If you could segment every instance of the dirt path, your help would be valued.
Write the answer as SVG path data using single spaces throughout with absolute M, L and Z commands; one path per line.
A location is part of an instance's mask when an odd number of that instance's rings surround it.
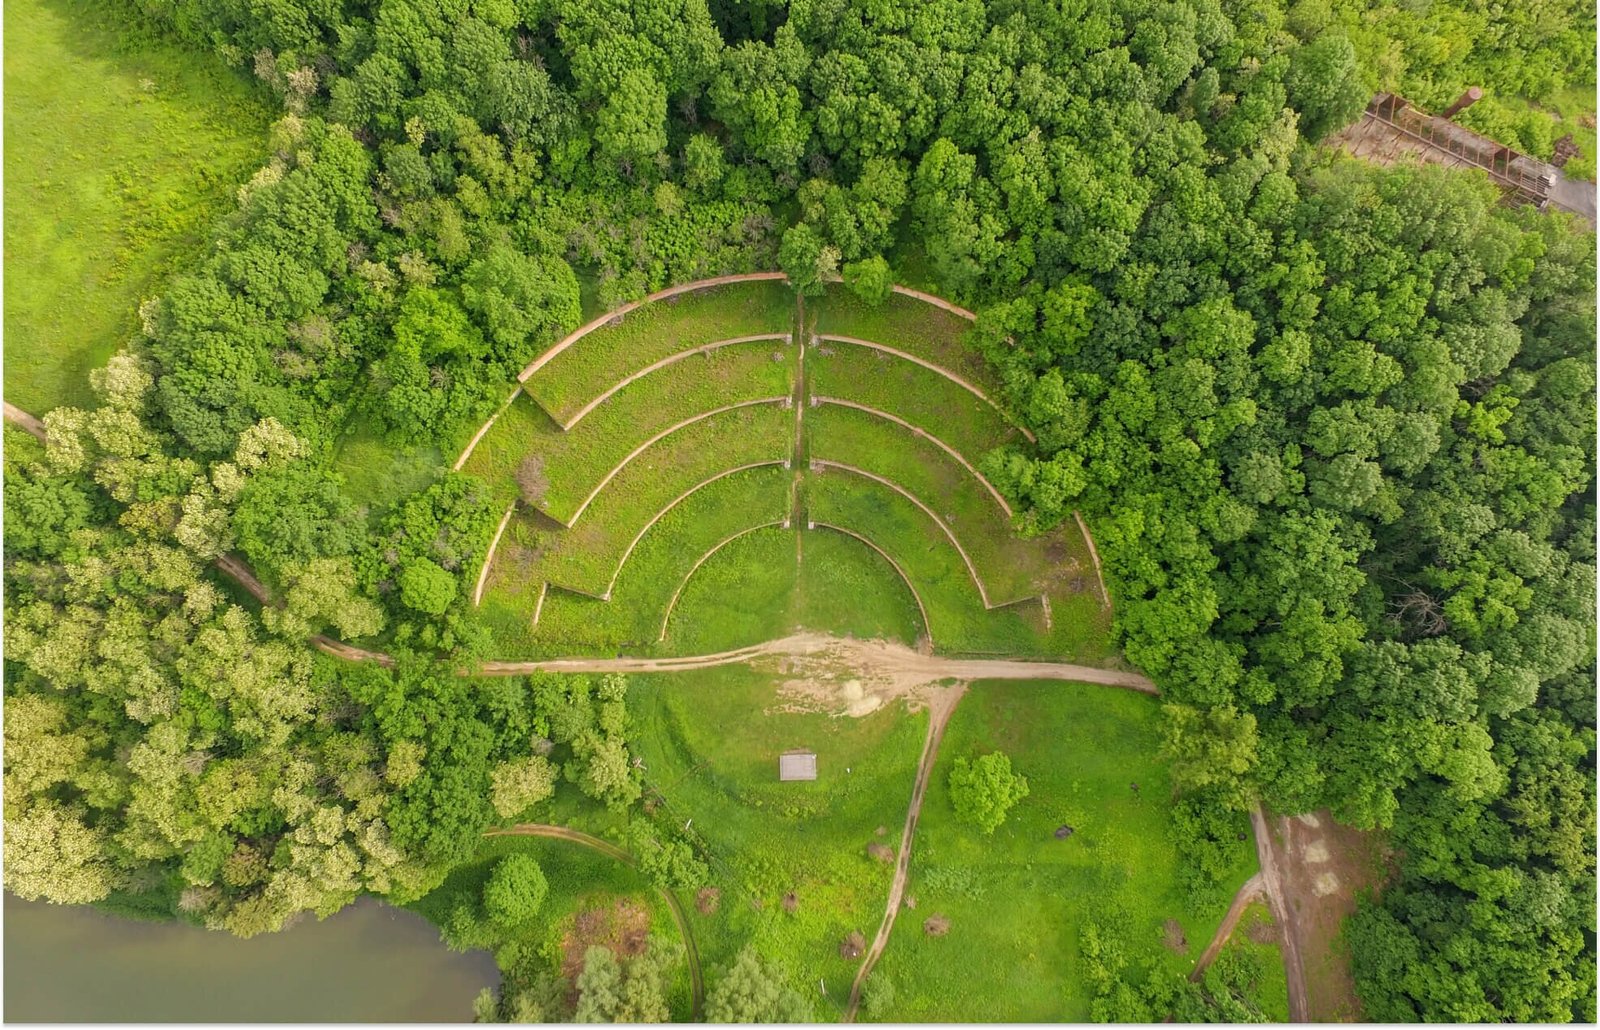
M 950 718 L 967 688 L 966 683 L 959 683 L 928 696 L 930 722 L 902 834 L 900 850 L 887 902 L 885 916 L 853 982 L 843 1021 L 849 1023 L 855 1020 L 864 983 L 888 943 L 897 914 L 903 902 L 915 833 L 924 797 L 935 763 L 939 746 Z
M 742 663 L 768 658 L 822 660 L 857 667 L 869 673 L 922 684 L 936 683 L 942 680 L 1017 679 L 1071 680 L 1128 689 L 1152 695 L 1160 693 L 1152 682 L 1142 675 L 1067 663 L 998 659 L 961 659 L 922 654 L 901 644 L 878 640 L 862 641 L 814 633 L 802 633 L 744 648 L 707 655 L 670 658 L 576 658 L 518 662 L 486 661 L 475 672 L 482 675 L 519 675 L 533 672 L 638 673 L 679 671 Z
M 1231 936 L 1239 919 L 1249 904 L 1261 894 L 1263 889 L 1261 873 L 1257 872 L 1245 882 L 1235 896 L 1228 911 L 1209 944 L 1198 960 L 1188 979 L 1197 983 L 1206 969 L 1215 959 Z
M 587 847 L 636 868 L 636 860 L 631 854 L 618 846 L 595 836 L 566 827 L 546 824 L 519 824 L 510 828 L 486 831 L 485 836 L 532 836 L 565 840 Z M 702 970 L 697 947 L 685 912 L 676 896 L 666 889 L 657 887 L 658 892 L 670 909 L 684 942 L 691 980 L 692 998 L 692 1021 L 703 1019 L 704 989 Z
M 1281 944 L 1288 991 L 1289 1016 L 1290 1022 L 1310 1022 L 1303 962 L 1299 948 L 1299 934 L 1292 920 L 1292 912 L 1286 900 L 1282 876 L 1273 844 L 1272 830 L 1261 807 L 1257 804 L 1253 806 L 1250 813 L 1258 852 L 1259 876 L 1272 916 L 1281 929 Z
M 8 402 L 3 402 L 4 419 L 23 429 L 43 442 L 46 438 L 46 430 L 40 419 Z

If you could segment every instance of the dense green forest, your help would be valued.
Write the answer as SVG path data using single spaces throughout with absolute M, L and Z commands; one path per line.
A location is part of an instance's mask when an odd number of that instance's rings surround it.
M 1234 0 L 140 0 L 133 16 L 262 80 L 281 101 L 269 151 L 200 259 L 139 308 L 140 336 L 90 378 L 98 406 L 44 412 L 47 446 L 5 428 L 5 883 L 20 896 L 187 918 L 247 936 L 340 908 L 365 891 L 414 902 L 473 854 L 483 828 L 563 792 L 636 813 L 641 793 L 622 684 L 612 678 L 456 676 L 464 661 L 496 655 L 468 600 L 500 511 L 483 481 L 451 472 L 389 506 L 358 504 L 334 467 L 340 444 L 356 432 L 453 455 L 513 387 L 518 369 L 595 309 L 705 275 L 781 268 L 803 293 L 838 275 L 863 299 L 882 299 L 891 280 L 927 287 L 979 311 L 971 341 L 1004 377 L 1007 403 L 1039 443 L 987 454 L 982 468 L 1041 531 L 1082 510 L 1105 558 L 1119 647 L 1162 688 L 1186 855 L 1199 867 L 1224 847 L 1215 813 L 1264 804 L 1388 831 L 1397 870 L 1346 926 L 1364 1013 L 1373 1020 L 1595 1021 L 1595 236 L 1572 218 L 1505 205 L 1484 176 L 1437 168 L 1371 166 L 1314 144 L 1357 116 L 1378 85 L 1436 104 L 1475 84 L 1522 106 L 1518 141 L 1537 152 L 1557 134 L 1540 102 L 1594 84 L 1595 11 L 1587 4 Z M 1105 983 L 1099 1017 L 1200 1016 L 1167 983 Z M 694 883 L 690 849 L 640 817 L 657 883 Z M 787 995 L 739 1009 L 738 978 L 761 979 L 755 955 L 735 966 L 717 1012 L 794 1017 Z M 310 646 L 315 634 L 382 645 L 396 666 L 341 661 Z M 513 976 L 499 1015 L 555 1015 L 547 983 L 521 993 Z M 212 565 L 238 554 L 276 598 L 260 606 Z

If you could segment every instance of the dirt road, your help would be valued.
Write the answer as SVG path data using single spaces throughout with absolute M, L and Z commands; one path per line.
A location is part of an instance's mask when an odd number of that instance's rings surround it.
M 884 918 L 853 982 L 843 1021 L 849 1023 L 855 1020 L 864 983 L 889 940 L 896 917 L 903 901 L 915 833 L 923 801 L 946 726 L 966 688 L 966 683 L 960 683 L 929 696 L 930 722 L 902 835 L 900 850 L 889 894 Z
M 1281 930 L 1281 945 L 1288 990 L 1289 1018 L 1291 1022 L 1309 1022 L 1309 1009 L 1303 963 L 1299 948 L 1298 934 L 1291 920 L 1292 912 L 1286 901 L 1282 876 L 1273 846 L 1272 830 L 1261 807 L 1257 804 L 1253 806 L 1250 813 L 1258 852 L 1259 876 L 1271 913 Z
M 546 824 L 519 824 L 510 828 L 486 831 L 485 836 L 532 836 L 566 840 L 592 849 L 631 866 L 637 866 L 633 855 L 615 844 L 589 834 L 566 827 Z M 687 961 L 691 979 L 692 1001 L 692 1020 L 697 1021 L 703 1020 L 704 989 L 702 970 L 697 948 L 686 914 L 676 896 L 659 886 L 657 890 L 670 909 L 685 944 Z
M 640 673 L 682 671 L 749 662 L 765 658 L 823 658 L 876 673 L 917 679 L 931 684 L 942 680 L 1017 679 L 1071 680 L 1127 689 L 1158 696 L 1156 685 L 1140 674 L 1066 663 L 1000 659 L 960 659 L 921 654 L 905 645 L 878 640 L 862 641 L 805 632 L 745 648 L 706 655 L 669 658 L 579 658 L 516 662 L 487 661 L 476 670 L 480 675 L 519 675 L 534 672 L 604 673 Z
M 1236 894 L 1230 907 L 1212 940 L 1200 957 L 1189 977 L 1191 981 L 1198 982 L 1206 969 L 1215 959 L 1231 936 L 1243 912 L 1262 892 L 1262 878 L 1259 872 L 1247 880 Z

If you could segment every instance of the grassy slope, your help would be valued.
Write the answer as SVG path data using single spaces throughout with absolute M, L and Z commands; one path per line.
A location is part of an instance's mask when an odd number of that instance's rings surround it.
M 730 544 L 704 565 L 686 587 L 673 616 L 663 651 L 679 654 L 711 653 L 786 635 L 801 629 L 866 638 L 883 638 L 913 645 L 922 629 L 912 596 L 883 558 L 856 540 L 830 533 L 773 529 L 756 531 Z
M 5 398 L 38 414 L 62 404 L 92 405 L 86 372 L 99 366 L 138 329 L 138 303 L 158 292 L 162 276 L 200 251 L 214 218 L 234 207 L 234 191 L 265 158 L 268 111 L 262 92 L 239 73 L 126 26 L 126 13 L 89 0 L 13 0 L 5 6 Z
M 627 315 L 621 323 L 600 328 L 579 340 L 538 371 L 527 383 L 527 392 L 552 413 L 564 419 L 622 378 L 666 356 L 719 340 L 763 333 L 791 332 L 794 313 L 794 294 L 782 281 L 731 285 L 680 296 L 646 306 Z M 770 341 L 769 347 L 787 347 L 783 341 Z
M 1219 956 L 1218 961 L 1225 961 L 1229 955 L 1241 956 L 1262 974 L 1256 985 L 1254 998 L 1263 1016 L 1270 1022 L 1286 1024 L 1289 1020 L 1288 992 L 1285 968 L 1277 936 L 1276 926 L 1266 905 L 1258 900 L 1247 907 Z M 1259 941 L 1254 938 L 1259 934 L 1263 939 Z
M 1016 598 L 1039 592 L 1048 576 L 1043 540 L 1023 540 L 1012 533 L 1009 517 L 979 480 L 935 444 L 919 438 L 892 422 L 841 406 L 823 405 L 808 413 L 809 457 L 840 462 L 883 476 L 924 501 L 946 521 L 976 563 L 987 587 L 996 598 Z
M 748 939 L 783 967 L 796 987 L 816 1004 L 819 1018 L 837 1020 L 857 963 L 838 957 L 838 943 L 854 930 L 870 939 L 882 914 L 892 869 L 866 856 L 866 844 L 896 844 L 926 724 L 926 715 L 909 716 L 897 706 L 860 719 L 776 710 L 782 702 L 769 678 L 739 666 L 690 674 L 633 677 L 629 700 L 642 729 L 637 745 L 645 761 L 647 779 L 675 821 L 688 821 L 713 855 L 713 883 L 722 893 L 714 915 L 690 914 L 710 983 Z M 808 783 L 777 782 L 777 755 L 798 746 L 818 754 L 818 780 Z M 793 913 L 781 903 L 788 891 L 797 896 Z M 817 990 L 819 977 L 827 986 L 826 1001 Z
M 545 538 L 550 549 L 543 561 L 542 571 L 551 581 L 592 593 L 603 593 L 631 539 L 669 504 L 710 477 L 751 464 L 788 460 L 792 453 L 793 413 L 774 405 L 760 405 L 721 413 L 671 434 L 627 465 L 598 495 L 571 529 L 551 531 Z
M 842 286 L 836 284 L 829 287 L 824 298 L 812 303 L 809 309 L 815 312 L 815 331 L 820 334 L 833 334 L 857 337 L 896 348 L 933 362 L 969 380 L 998 399 L 998 380 L 980 354 L 964 345 L 963 339 L 971 324 L 967 320 L 922 301 L 894 294 L 879 306 L 868 305 Z
M 567 519 L 592 489 L 632 450 L 657 434 L 692 417 L 738 402 L 787 397 L 792 392 L 795 358 L 792 349 L 751 345 L 726 348 L 664 369 L 621 390 L 568 431 L 564 431 L 526 395 L 520 395 L 482 439 L 464 469 L 483 478 L 509 502 L 516 495 L 515 475 L 525 456 L 542 456 L 549 487 L 540 506 L 555 517 Z
M 832 343 L 807 350 L 806 371 L 812 396 L 835 397 L 889 412 L 936 436 L 976 465 L 987 452 L 1005 443 L 1022 440 L 996 410 L 956 384 L 934 372 L 898 358 L 853 345 Z
M 672 509 L 646 534 L 623 568 L 610 603 L 553 589 L 547 594 L 538 630 L 531 631 L 531 619 L 543 574 L 534 551 L 538 535 L 533 529 L 508 528 L 485 591 L 481 616 L 494 632 L 498 657 L 616 653 L 620 648 L 653 650 L 666 603 L 698 557 L 737 530 L 783 519 L 788 509 L 789 473 L 777 465 L 740 472 L 712 483 Z
M 1092 918 L 1125 935 L 1130 956 L 1159 948 L 1162 921 L 1176 917 L 1191 941 L 1188 957 L 1171 956 L 1186 967 L 1205 947 L 1226 909 L 1225 900 L 1212 911 L 1189 913 L 1177 880 L 1177 856 L 1170 842 L 1167 772 L 1156 760 L 1158 705 L 1143 695 L 1080 684 L 982 682 L 973 686 L 950 722 L 923 809 L 908 890 L 918 907 L 902 913 L 878 969 L 891 978 L 897 999 L 885 1017 L 896 1021 L 1084 1021 L 1091 998 L 1079 972 L 1078 933 L 1084 921 Z M 957 821 L 946 786 L 953 761 L 998 749 L 1010 755 L 1015 770 L 1028 778 L 1031 793 L 992 837 Z M 937 912 L 951 919 L 948 936 L 926 937 L 922 921 Z M 1233 890 L 1254 871 L 1251 852 L 1228 886 Z M 1076 828 L 1071 838 L 1057 841 L 1053 831 L 1064 823 Z

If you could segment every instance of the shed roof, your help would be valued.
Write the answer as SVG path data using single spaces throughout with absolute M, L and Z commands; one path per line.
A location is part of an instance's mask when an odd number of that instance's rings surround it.
M 779 781 L 813 780 L 817 778 L 816 754 L 811 750 L 797 749 L 779 755 Z

